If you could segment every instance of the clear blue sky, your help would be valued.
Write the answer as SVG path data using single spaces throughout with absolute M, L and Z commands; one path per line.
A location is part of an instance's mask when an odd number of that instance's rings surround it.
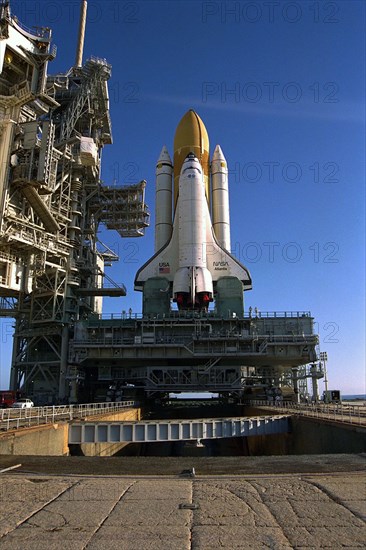
M 103 178 L 106 183 L 129 183 L 144 179 L 148 181 L 147 200 L 152 216 L 145 238 L 121 240 L 115 232 L 101 231 L 100 238 L 120 253 L 121 261 L 108 272 L 118 282 L 124 282 L 129 290 L 126 298 L 105 300 L 105 312 L 141 311 L 141 295 L 132 291 L 135 272 L 153 253 L 154 231 L 154 190 L 155 164 L 162 146 L 166 144 L 171 154 L 176 125 L 188 108 L 194 108 L 204 121 L 209 134 L 212 152 L 216 144 L 220 144 L 229 164 L 232 248 L 237 257 L 251 270 L 253 290 L 246 293 L 246 308 L 257 306 L 261 311 L 310 310 L 316 320 L 322 350 L 328 353 L 329 387 L 341 389 L 344 394 L 365 392 L 364 338 L 365 332 L 365 98 L 365 2 L 356 1 L 240 2 L 162 1 L 148 0 L 135 2 L 90 0 L 84 59 L 91 55 L 106 58 L 114 67 L 110 87 L 114 144 L 104 149 Z M 79 11 L 79 0 L 12 1 L 13 11 L 26 24 L 51 26 L 58 49 L 57 59 L 49 65 L 49 73 L 66 71 L 73 63 Z M 1 386 L 8 384 L 7 368 L 11 351 L 10 322 L 2 324 Z

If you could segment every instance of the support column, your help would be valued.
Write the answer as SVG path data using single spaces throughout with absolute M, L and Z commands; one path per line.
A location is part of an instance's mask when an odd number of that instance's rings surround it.
M 6 118 L 0 121 L 1 138 L 0 139 L 0 228 L 3 220 L 3 213 L 5 202 L 5 193 L 7 189 L 8 181 L 8 176 L 10 164 L 10 160 L 11 144 L 14 138 L 14 128 L 19 115 L 19 108 L 12 109 L 8 108 L 5 116 Z
M 69 337 L 68 333 L 69 331 L 68 325 L 64 325 L 62 329 L 61 336 L 61 356 L 60 363 L 59 386 L 59 396 L 58 396 L 60 400 L 64 400 L 66 393 L 66 376 L 68 361 Z
M 9 386 L 10 390 L 15 391 L 20 388 L 17 387 L 18 383 L 18 368 L 15 364 L 17 355 L 19 348 L 19 337 L 17 334 L 19 323 L 18 319 L 16 322 L 16 328 L 13 336 L 12 357 L 12 363 L 10 373 L 10 384 Z
M 316 403 L 319 399 L 318 382 L 318 377 L 319 373 L 315 364 L 314 364 L 310 367 L 310 371 L 312 383 L 312 401 Z
M 290 370 L 292 370 L 292 377 L 293 385 L 295 396 L 295 401 L 296 403 L 300 403 L 300 397 L 298 385 L 298 377 L 299 367 L 294 367 Z

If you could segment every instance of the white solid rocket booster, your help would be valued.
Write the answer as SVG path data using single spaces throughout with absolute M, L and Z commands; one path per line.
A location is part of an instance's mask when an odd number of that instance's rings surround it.
M 230 232 L 229 198 L 228 179 L 228 170 L 226 160 L 220 146 L 218 144 L 214 151 L 211 164 L 212 192 L 212 223 L 216 239 L 223 248 L 229 251 L 231 247 Z
M 155 212 L 155 252 L 161 249 L 170 239 L 172 231 L 172 183 L 173 165 L 168 151 L 165 145 L 163 147 L 156 165 L 156 189 Z

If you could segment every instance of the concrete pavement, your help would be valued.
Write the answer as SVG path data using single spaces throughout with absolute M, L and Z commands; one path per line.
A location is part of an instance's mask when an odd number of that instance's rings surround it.
M 133 550 L 212 550 L 224 548 L 230 549 L 353 548 L 365 548 L 366 534 L 365 476 L 362 472 L 318 474 L 258 474 L 234 476 L 198 476 L 192 479 L 174 476 L 147 477 L 141 476 L 45 476 L 10 472 L 1 476 L 0 548 L 36 550 L 83 550 L 112 549 Z

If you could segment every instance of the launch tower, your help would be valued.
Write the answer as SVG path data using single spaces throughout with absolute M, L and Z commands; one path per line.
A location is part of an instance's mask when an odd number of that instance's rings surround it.
M 117 255 L 97 239 L 98 226 L 102 223 L 109 229 L 117 230 L 121 237 L 142 236 L 149 219 L 145 198 L 145 181 L 127 187 L 107 186 L 100 181 L 101 149 L 112 142 L 111 122 L 109 112 L 108 81 L 111 75 L 111 67 L 106 60 L 93 57 L 82 64 L 83 39 L 86 15 L 86 1 L 83 0 L 76 64 L 67 73 L 50 76 L 47 72 L 48 64 L 56 55 L 56 48 L 51 42 L 51 30 L 46 28 L 27 28 L 11 13 L 8 1 L 0 4 L 0 315 L 15 318 L 15 327 L 11 376 L 11 389 L 20 388 L 39 403 L 82 399 L 86 372 L 69 359 L 69 343 L 74 335 L 75 323 L 102 313 L 102 296 L 124 296 L 126 292 L 124 285 L 111 280 L 105 272 L 105 264 L 118 260 Z

